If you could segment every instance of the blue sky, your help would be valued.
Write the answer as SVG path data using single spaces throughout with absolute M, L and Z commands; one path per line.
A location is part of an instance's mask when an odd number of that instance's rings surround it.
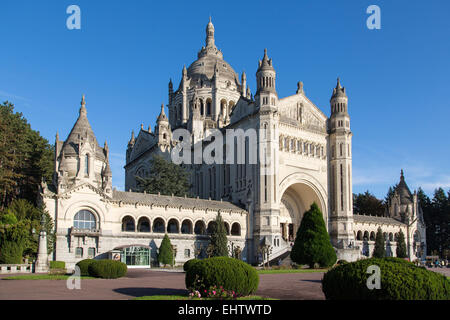
M 265 47 L 277 70 L 277 90 L 281 98 L 295 93 L 297 81 L 303 81 L 306 94 L 325 114 L 330 115 L 329 100 L 338 75 L 348 92 L 353 135 L 353 192 L 369 190 L 379 197 L 384 197 L 389 186 L 398 182 L 401 167 L 412 190 L 421 186 L 429 195 L 438 185 L 450 190 L 449 146 L 450 90 L 450 2 L 446 0 L 418 1 L 322 1 L 137 1 L 92 1 L 79 0 L 37 1 L 3 0 L 0 4 L 0 37 L 2 45 L 0 52 L 0 101 L 12 101 L 36 130 L 53 143 L 56 130 L 64 140 L 77 118 L 81 94 L 86 94 L 88 117 L 100 144 L 107 139 L 110 147 L 114 186 L 123 189 L 125 153 L 131 130 L 138 131 L 141 123 L 154 126 L 162 102 L 167 103 L 167 86 L 170 77 L 177 89 L 183 65 L 190 66 L 205 40 L 205 27 L 211 14 L 216 31 L 216 45 L 223 51 L 225 60 L 240 74 L 245 69 L 251 89 L 255 92 L 255 73 Z M 81 30 L 67 30 L 66 25 L 66 7 L 76 3 L 81 9 Z M 366 26 L 366 7 L 376 3 L 381 9 L 381 30 L 369 30 Z

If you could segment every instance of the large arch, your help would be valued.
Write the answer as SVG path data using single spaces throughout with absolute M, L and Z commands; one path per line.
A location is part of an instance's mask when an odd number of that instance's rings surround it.
M 328 229 L 327 220 L 327 194 L 326 190 L 317 179 L 310 175 L 306 173 L 293 173 L 283 178 L 278 187 L 278 192 L 277 199 L 282 199 L 284 195 L 288 190 L 295 195 L 297 195 L 297 199 L 302 201 L 304 207 L 308 210 L 311 204 L 315 201 L 319 207 L 323 214 L 324 220 Z
M 126 215 L 122 220 L 122 231 L 125 232 L 134 232 L 136 231 L 135 220 L 132 216 Z
M 322 212 L 325 225 L 328 230 L 328 223 L 325 191 L 314 178 L 308 175 L 297 173 L 287 177 L 279 184 L 280 196 L 280 215 L 279 222 L 282 232 L 282 238 L 287 241 L 294 241 L 295 236 L 305 212 L 310 209 L 310 206 L 314 203 L 316 203 Z

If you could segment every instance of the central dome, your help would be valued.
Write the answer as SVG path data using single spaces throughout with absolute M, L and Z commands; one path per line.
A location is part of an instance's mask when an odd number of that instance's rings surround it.
M 198 59 L 191 64 L 188 69 L 187 72 L 188 77 L 195 80 L 211 80 L 216 72 L 217 72 L 220 78 L 224 78 L 227 80 L 239 82 L 239 77 L 233 69 L 227 62 L 223 60 L 223 53 L 215 46 L 214 31 L 214 27 L 210 19 L 206 29 L 206 47 L 202 47 L 198 54 Z

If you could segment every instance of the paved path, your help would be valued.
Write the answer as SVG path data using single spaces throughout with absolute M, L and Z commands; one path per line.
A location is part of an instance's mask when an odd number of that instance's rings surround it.
M 81 290 L 68 290 L 64 280 L 3 280 L 4 274 L 0 278 L 0 300 L 84 300 L 111 300 L 130 299 L 136 297 L 148 295 L 163 295 L 168 294 L 182 295 L 187 294 L 184 281 L 185 273 L 164 272 L 138 269 L 130 269 L 126 278 L 112 280 L 98 279 L 87 279 L 81 280 Z M 321 281 L 323 273 L 295 273 L 291 274 L 260 274 L 260 285 L 256 294 L 267 297 L 296 300 L 307 299 L 325 299 L 321 289 Z

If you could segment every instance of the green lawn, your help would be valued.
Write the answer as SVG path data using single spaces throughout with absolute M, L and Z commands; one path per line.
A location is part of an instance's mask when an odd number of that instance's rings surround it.
M 30 274 L 31 275 L 26 275 L 12 276 L 3 278 L 3 280 L 67 280 L 72 275 L 56 275 L 42 274 L 38 275 Z M 97 279 L 93 277 L 83 276 L 82 276 L 81 279 Z
M 176 295 L 156 295 L 152 296 L 144 296 L 135 298 L 132 300 L 214 300 L 212 299 L 191 298 L 187 296 Z M 240 297 L 235 300 L 278 300 L 276 299 L 269 298 L 258 296 L 249 296 L 245 297 Z
M 258 274 L 274 274 L 293 273 L 307 273 L 322 272 L 326 272 L 329 270 L 327 269 L 264 269 L 266 270 L 262 269 L 261 270 L 257 270 Z

